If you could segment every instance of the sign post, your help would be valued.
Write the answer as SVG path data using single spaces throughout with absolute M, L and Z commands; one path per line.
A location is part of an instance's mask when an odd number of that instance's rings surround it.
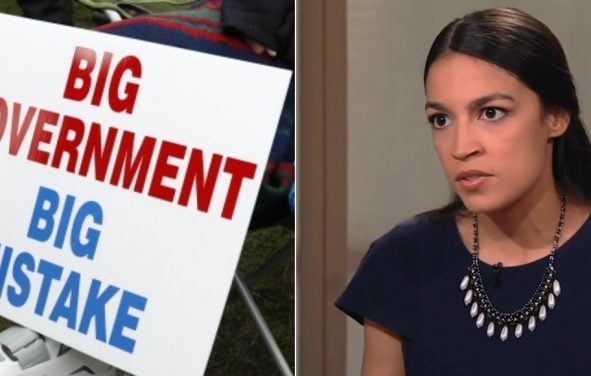
M 12 320 L 110 364 L 137 375 L 202 375 L 214 340 L 256 198 L 290 76 L 287 71 L 125 38 L 1 15 L 0 26 L 4 38 L 0 82 L 0 314 Z

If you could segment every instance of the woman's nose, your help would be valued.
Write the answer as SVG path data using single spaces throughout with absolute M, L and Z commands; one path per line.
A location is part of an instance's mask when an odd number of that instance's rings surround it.
M 455 125 L 454 130 L 454 139 L 452 152 L 452 156 L 456 159 L 461 160 L 465 160 L 474 155 L 480 154 L 482 151 L 482 146 L 479 140 L 477 132 L 474 126 L 471 122 L 464 121 Z

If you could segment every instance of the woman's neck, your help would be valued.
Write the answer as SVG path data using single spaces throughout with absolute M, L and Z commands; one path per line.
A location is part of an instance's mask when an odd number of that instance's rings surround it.
M 479 241 L 481 250 L 480 256 L 483 261 L 493 263 L 502 262 L 505 266 L 518 265 L 534 261 L 548 255 L 551 249 L 559 219 L 561 203 L 559 193 L 553 188 L 537 195 L 531 194 L 503 209 L 493 212 L 479 214 Z

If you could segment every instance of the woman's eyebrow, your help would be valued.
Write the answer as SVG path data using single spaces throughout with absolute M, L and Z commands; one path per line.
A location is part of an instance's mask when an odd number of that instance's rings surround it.
M 442 104 L 438 102 L 426 102 L 425 106 L 425 110 L 427 110 L 429 108 L 445 112 L 447 111 L 447 108 Z
M 472 101 L 470 103 L 468 107 L 471 109 L 473 109 L 481 107 L 487 103 L 493 100 L 502 99 L 509 100 L 514 102 L 516 100 L 511 96 L 506 94 L 498 93 L 494 93 L 489 95 L 483 96 Z
M 516 100 L 510 95 L 499 93 L 491 93 L 493 94 L 486 95 L 475 99 L 469 103 L 468 108 L 473 109 L 478 108 L 489 102 L 493 100 L 502 99 L 514 101 Z M 437 110 L 446 112 L 448 110 L 444 104 L 437 102 L 432 102 L 428 101 L 425 105 L 425 110 L 431 108 Z

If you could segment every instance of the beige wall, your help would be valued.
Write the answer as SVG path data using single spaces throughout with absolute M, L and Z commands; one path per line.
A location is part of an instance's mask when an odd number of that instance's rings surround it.
M 508 5 L 519 7 L 544 21 L 560 39 L 566 52 L 576 82 L 583 111 L 583 120 L 591 124 L 591 71 L 591 44 L 589 40 L 591 13 L 591 1 L 585 0 L 474 1 L 464 0 L 433 1 L 419 0 L 348 0 L 348 111 L 347 115 L 348 149 L 347 187 L 348 195 L 347 247 L 349 270 L 354 270 L 359 260 L 372 240 L 406 217 L 445 202 L 450 195 L 431 144 L 430 130 L 424 115 L 423 106 L 422 69 L 427 51 L 434 37 L 445 24 L 469 11 L 491 6 Z M 362 346 L 361 328 L 350 321 L 347 327 L 347 367 L 349 375 L 359 375 Z

